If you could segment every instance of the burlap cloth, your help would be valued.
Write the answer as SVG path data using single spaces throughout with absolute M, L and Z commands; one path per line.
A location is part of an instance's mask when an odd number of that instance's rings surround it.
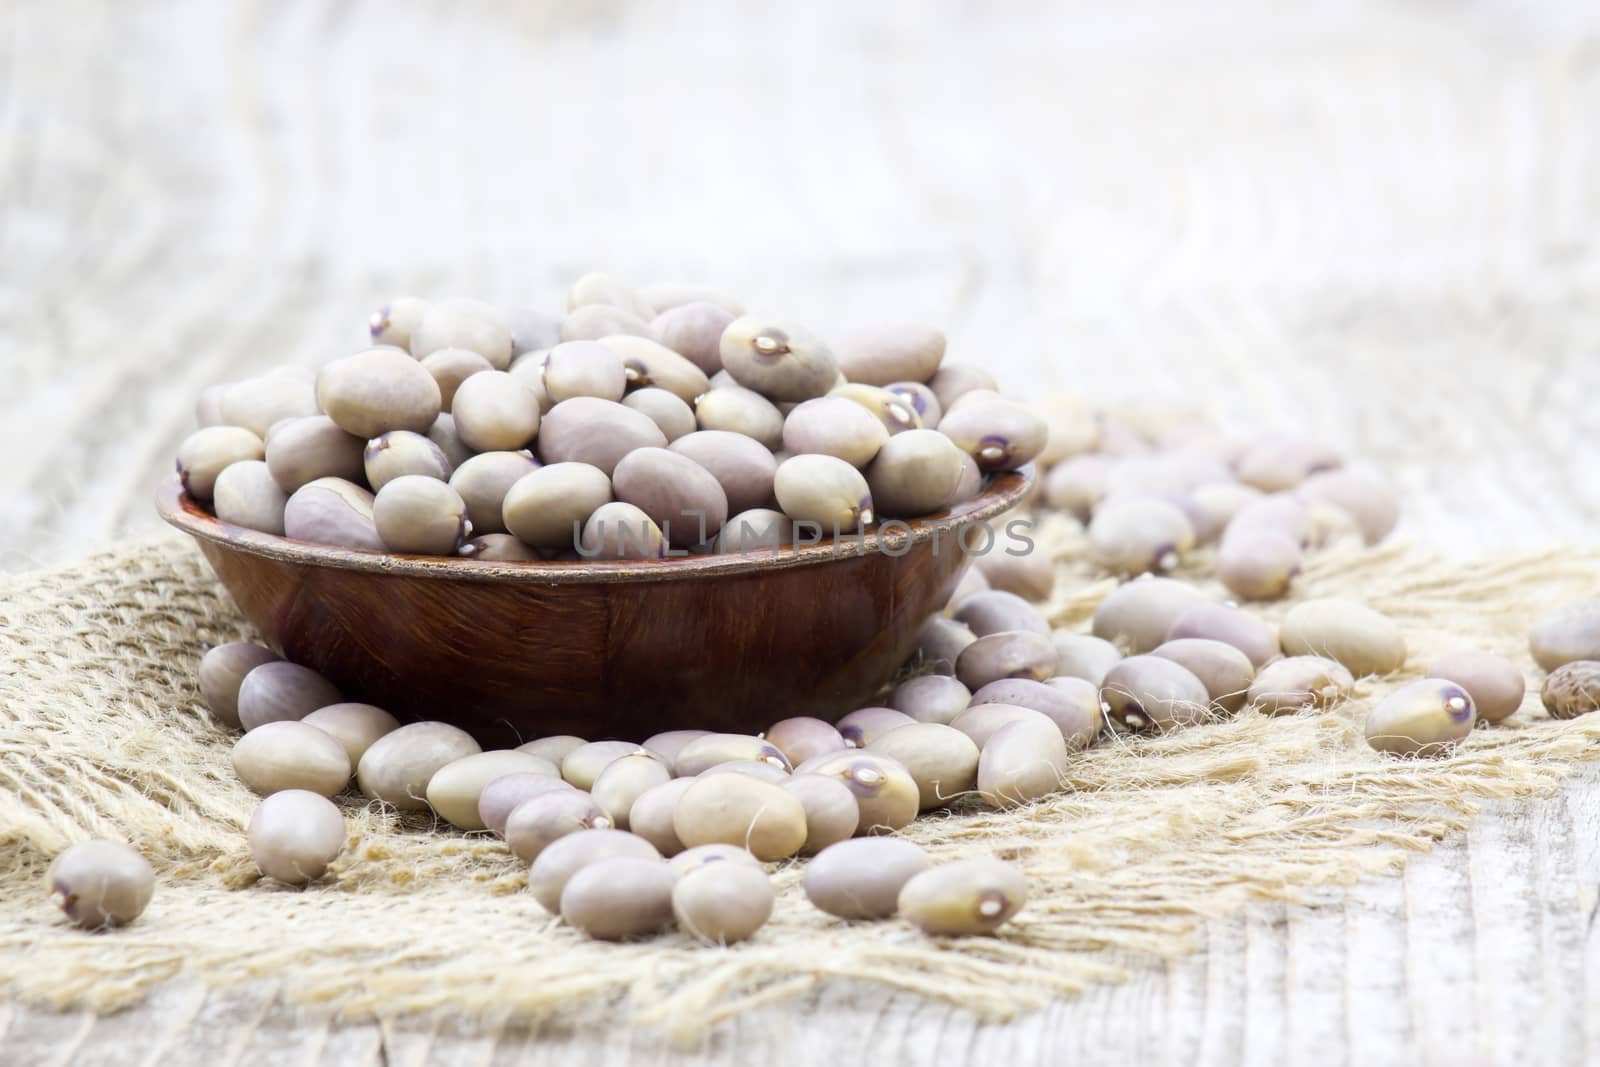
M 1305 890 L 1398 871 L 1406 855 L 1466 827 L 1482 799 L 1548 794 L 1574 762 L 1600 756 L 1600 715 L 1556 723 L 1543 716 L 1525 637 L 1530 620 L 1550 605 L 1600 588 L 1600 550 L 1447 562 L 1407 546 L 1336 550 L 1313 558 L 1295 597 L 1340 593 L 1360 597 L 1399 620 L 1412 647 L 1406 678 L 1444 648 L 1472 644 L 1514 656 L 1531 679 L 1525 708 L 1505 726 L 1479 729 L 1452 759 L 1407 763 L 1378 757 L 1360 739 L 1364 710 L 1398 679 L 1362 682 L 1353 701 L 1329 713 L 1272 719 L 1248 711 L 1227 722 L 1158 738 L 1105 742 L 1075 761 L 1067 793 L 1011 814 L 971 810 L 921 819 L 904 833 L 942 859 L 992 852 L 1017 859 L 1030 875 L 1034 896 L 998 939 L 928 940 L 900 921 L 853 925 L 828 918 L 803 900 L 797 864 L 782 868 L 774 920 L 749 944 L 708 949 L 677 933 L 626 946 L 591 942 L 554 921 L 524 892 L 525 870 L 498 841 L 388 814 L 349 796 L 350 846 L 329 880 L 301 891 L 257 880 L 242 830 L 257 800 L 236 781 L 227 758 L 233 736 L 214 726 L 199 701 L 193 674 L 203 644 L 250 635 L 225 594 L 190 545 L 171 537 L 131 544 L 69 567 L 0 579 L 0 978 L 12 998 L 113 1011 L 180 974 L 215 985 L 272 979 L 286 998 L 349 1018 L 423 1012 L 522 1020 L 603 1008 L 688 1033 L 754 1005 L 795 995 L 834 975 L 882 982 L 1000 1018 L 1123 974 L 1128 960 L 1187 952 L 1200 922 L 1259 898 L 1299 899 Z M 160 883 L 152 905 L 136 925 L 106 935 L 77 932 L 51 910 L 41 883 L 49 859 L 66 845 L 91 836 L 127 839 L 152 859 Z M 1082 625 L 1112 584 L 1072 557 L 1077 535 L 1062 521 L 1053 533 L 1064 560 L 1051 614 L 1059 624 Z

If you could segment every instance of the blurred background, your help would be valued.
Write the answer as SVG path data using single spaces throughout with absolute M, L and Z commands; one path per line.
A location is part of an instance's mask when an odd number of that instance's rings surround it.
M 876 318 L 927 317 L 949 333 L 952 357 L 988 363 L 1017 396 L 1072 392 L 1093 403 L 1189 409 L 1238 432 L 1296 430 L 1322 437 L 1391 474 L 1406 497 L 1405 533 L 1457 554 L 1595 541 L 1600 506 L 1600 7 L 1591 0 L 1379 0 L 1318 4 L 1136 0 L 1120 3 L 389 2 L 370 0 L 4 0 L 0 8 L 0 571 L 70 558 L 119 536 L 155 532 L 151 499 L 204 386 L 290 361 L 312 365 L 363 346 L 366 316 L 393 295 L 471 296 L 556 308 L 574 276 L 598 268 L 641 282 L 674 278 L 715 283 L 821 331 Z

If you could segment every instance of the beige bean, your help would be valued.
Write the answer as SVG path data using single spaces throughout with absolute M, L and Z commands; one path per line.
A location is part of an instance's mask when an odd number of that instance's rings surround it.
M 322 477 L 333 477 L 354 482 L 364 477 L 364 439 L 347 433 L 325 415 L 314 415 L 289 420 L 277 426 L 265 448 L 265 458 L 274 479 L 284 490 L 291 493 L 310 482 Z
M 860 806 L 851 788 L 838 778 L 817 774 L 793 774 L 781 786 L 799 799 L 806 812 L 807 837 L 800 850 L 802 855 L 813 855 L 835 843 L 852 837 L 858 829 L 860 820 Z
M 720 483 L 711 473 L 684 455 L 662 448 L 640 448 L 628 454 L 616 466 L 613 478 L 613 490 L 618 499 L 639 508 L 656 524 L 667 541 L 678 548 L 689 548 L 714 538 L 728 517 L 728 500 Z
M 908 430 L 887 438 L 866 471 L 869 489 L 880 514 L 898 517 L 914 517 L 930 514 L 948 506 L 960 486 L 964 465 L 962 452 L 944 435 L 935 430 Z
M 1007 807 L 1027 803 L 1060 791 L 1067 767 L 1068 754 L 1065 742 L 1058 726 L 1043 715 L 1022 718 L 999 727 L 983 746 L 977 769 L 977 788 L 987 802 L 996 807 Z
M 838 347 L 838 367 L 850 381 L 882 386 L 902 381 L 926 382 L 937 372 L 945 354 L 946 342 L 944 335 L 935 328 L 913 323 L 878 324 L 852 331 L 844 336 Z
M 774 495 L 785 514 L 800 522 L 815 524 L 824 536 L 846 533 L 871 524 L 875 519 L 870 490 L 865 479 L 857 469 L 836 457 L 811 454 L 790 457 L 779 465 L 774 478 Z
M 980 469 L 986 472 L 1015 470 L 1028 463 L 1044 449 L 1048 433 L 1045 422 L 1027 408 L 999 399 L 968 400 L 955 408 L 947 407 L 938 427 L 956 446 L 973 457 Z
M 602 304 L 589 304 L 574 309 L 561 321 L 559 335 L 560 341 L 597 340 L 624 335 L 654 339 L 654 331 L 649 322 L 624 309 Z
M 1017 594 L 1002 590 L 992 590 L 976 594 L 958 602 L 952 616 L 957 621 L 966 625 L 977 638 L 1003 632 L 1030 632 L 1049 637 L 1052 632 L 1050 624 L 1041 611 Z
M 543 759 L 541 768 L 535 772 L 520 771 L 500 776 L 488 782 L 480 793 L 478 803 L 478 817 L 486 828 L 504 838 L 511 813 L 527 801 L 548 792 L 580 792 L 559 777 L 557 765 Z
M 1314 656 L 1294 656 L 1275 660 L 1262 667 L 1253 681 L 1247 695 L 1248 701 L 1270 715 L 1295 713 L 1300 711 L 1327 707 L 1351 694 L 1355 682 L 1349 670 L 1332 660 Z
M 700 729 L 680 729 L 660 732 L 646 739 L 641 746 L 655 755 L 670 767 L 674 765 L 680 752 L 689 742 L 709 735 L 711 731 Z
M 979 748 L 967 735 L 951 727 L 934 723 L 913 722 L 884 733 L 868 744 L 867 751 L 892 757 L 904 766 L 918 786 L 920 808 L 925 811 L 942 806 L 975 787 L 979 760 Z
M 721 431 L 740 434 L 751 438 L 770 450 L 781 448 L 784 416 L 772 402 L 757 392 L 736 386 L 712 389 L 693 402 L 698 427 L 703 431 Z
M 538 350 L 547 350 L 560 342 L 560 318 L 537 309 L 524 306 L 508 309 L 504 317 L 510 328 L 513 341 L 513 351 L 519 355 Z
M 715 864 L 730 863 L 764 871 L 763 863 L 741 846 L 718 843 L 713 843 L 685 849 L 669 861 L 669 865 L 680 878 L 697 869 Z
M 1358 602 L 1340 598 L 1323 598 L 1298 604 L 1285 617 L 1280 630 L 1280 640 L 1285 653 L 1291 655 L 1322 655 L 1341 663 L 1357 677 L 1373 674 L 1388 674 L 1403 667 L 1407 654 L 1406 642 L 1398 626 L 1386 616 Z
M 656 387 L 647 387 L 630 392 L 622 398 L 621 402 L 624 406 L 646 415 L 658 426 L 669 444 L 698 430 L 694 412 L 690 404 L 669 391 Z
M 1073 633 L 1058 629 L 1052 633 L 1052 642 L 1057 654 L 1055 678 L 1080 678 L 1098 687 L 1111 668 L 1124 657 L 1117 646 L 1102 638 L 1090 635 Z
M 426 369 L 400 349 L 375 348 L 325 364 L 316 379 L 316 401 L 321 410 L 343 430 L 361 439 L 369 439 L 391 430 L 427 431 L 440 413 L 441 397 L 438 385 Z
M 579 277 L 569 289 L 567 296 L 567 311 L 571 312 L 588 305 L 604 305 L 621 309 L 642 319 L 647 319 L 653 316 L 656 310 L 630 285 L 615 276 L 601 272 L 590 272 Z
M 779 549 L 792 543 L 792 521 L 780 511 L 764 508 L 756 508 L 734 514 L 725 522 L 716 539 L 716 551 L 720 554 Z
M 763 736 L 766 741 L 780 750 L 791 765 L 797 765 L 822 754 L 845 749 L 849 745 L 838 729 L 825 721 L 814 717 L 800 716 L 781 720 L 767 729 Z
M 839 375 L 839 364 L 831 350 L 809 331 L 795 323 L 769 320 L 754 316 L 742 316 L 728 324 L 719 343 L 723 366 L 741 386 L 754 390 L 776 401 L 800 401 L 824 395 L 833 387 Z
M 540 464 L 524 451 L 511 452 L 499 451 L 474 455 L 459 466 L 448 478 L 450 487 L 458 493 L 466 506 L 467 516 L 476 534 L 507 533 L 503 516 L 505 499 L 511 487 L 524 476 L 539 468 Z
M 909 662 L 918 665 L 938 674 L 954 675 L 957 662 L 962 652 L 976 640 L 970 629 L 963 624 L 949 619 L 935 617 L 928 620 L 919 632 L 916 647 Z
M 569 786 L 566 790 L 545 789 L 527 798 L 512 808 L 505 821 L 505 838 L 510 852 L 522 859 L 533 862 L 558 840 L 586 831 L 612 829 L 611 818 L 588 793 Z
M 708 376 L 722 370 L 720 340 L 723 332 L 736 316 L 734 311 L 710 301 L 695 301 L 662 310 L 650 324 L 663 344 L 687 358 Z
M 426 811 L 428 785 L 436 772 L 458 759 L 482 751 L 476 741 L 463 730 L 442 722 L 428 721 L 408 724 L 383 736 L 368 748 L 357 765 L 357 781 L 363 794 L 405 811 Z
M 597 468 L 609 478 L 623 457 L 639 448 L 665 448 L 667 441 L 661 430 L 647 415 L 621 404 L 593 397 L 577 397 L 554 406 L 545 418 L 539 435 L 539 453 L 544 462 L 553 465 L 563 462 L 582 462 Z
M 693 777 L 720 763 L 743 761 L 765 762 L 787 772 L 792 766 L 779 749 L 764 739 L 748 735 L 723 733 L 708 733 L 701 737 L 691 739 L 680 748 L 673 762 L 674 775 L 678 777 Z
M 960 653 L 956 665 L 956 677 L 974 691 L 994 681 L 1004 678 L 1030 678 L 1040 682 L 1054 675 L 1056 657 L 1054 644 L 1049 638 L 1030 632 L 1008 631 L 994 633 L 977 639 Z
M 806 865 L 803 886 L 807 897 L 818 909 L 835 916 L 848 919 L 885 918 L 895 913 L 901 888 L 914 877 L 932 867 L 932 859 L 918 846 L 902 839 L 881 837 L 842 841 L 821 851 Z
M 347 548 L 382 552 L 385 547 L 377 531 L 373 515 L 373 495 L 359 486 L 339 478 L 320 478 L 304 485 L 293 493 L 286 504 L 284 515 L 285 535 L 291 539 Z
M 687 932 L 703 941 L 714 944 L 729 944 L 749 939 L 768 921 L 776 901 L 769 877 L 763 872 L 736 864 L 716 864 L 698 869 L 678 880 L 671 893 L 673 912 L 680 926 Z
M 948 412 L 960 397 L 977 390 L 997 390 L 997 382 L 986 369 L 969 363 L 957 362 L 944 362 L 927 383 L 935 394 L 944 410 Z
M 818 774 L 837 779 L 847 786 L 856 798 L 859 810 L 858 833 L 878 833 L 895 831 L 911 823 L 919 810 L 920 790 L 908 771 L 898 761 L 883 755 L 858 751 L 846 751 L 827 754 L 807 761 L 795 769 L 795 775 Z
M 466 540 L 458 551 L 459 557 L 486 562 L 536 562 L 542 559 L 538 552 L 511 535 L 503 533 L 492 533 Z
M 644 838 L 657 848 L 663 856 L 672 857 L 683 851 L 686 847 L 677 834 L 674 823 L 676 807 L 685 791 L 699 779 L 693 778 L 674 778 L 644 790 L 634 800 L 627 817 L 627 828 Z
M 1574 660 L 1560 666 L 1546 678 L 1541 690 L 1541 701 L 1553 719 L 1569 719 L 1600 710 L 1600 661 Z
M 425 435 L 406 431 L 392 431 L 374 438 L 367 443 L 363 455 L 364 472 L 367 483 L 374 493 L 381 491 L 389 482 L 399 477 L 413 475 L 444 481 L 451 477 L 453 466 L 437 443 Z
M 442 408 L 448 410 L 461 383 L 474 374 L 496 369 L 488 359 L 476 352 L 458 348 L 439 349 L 420 360 L 420 363 L 433 377 L 440 390 Z
M 486 824 L 479 812 L 479 803 L 484 789 L 494 780 L 516 773 L 555 774 L 555 767 L 547 760 L 515 749 L 484 751 L 464 756 L 439 768 L 428 781 L 426 792 L 427 802 L 439 816 L 458 828 L 471 831 L 485 829 Z
M 455 429 L 454 417 L 448 412 L 442 412 L 427 432 L 427 436 L 439 447 L 454 468 L 458 467 L 467 461 L 475 453 L 461 441 Z
M 1214 564 L 1218 578 L 1236 596 L 1250 600 L 1272 600 L 1286 595 L 1293 580 L 1301 572 L 1302 554 L 1299 545 L 1274 527 L 1254 526 L 1239 530 L 1232 527 L 1224 534 Z
M 1222 710 L 1230 712 L 1238 710 L 1243 704 L 1256 673 L 1248 657 L 1232 646 L 1219 641 L 1195 638 L 1184 638 L 1169 641 L 1152 650 L 1151 655 L 1169 659 L 1186 668 L 1202 682 L 1213 705 Z
M 602 772 L 613 762 L 624 757 L 641 753 L 649 755 L 648 750 L 632 742 L 616 740 L 608 740 L 586 743 L 575 748 L 562 759 L 560 766 L 562 777 L 578 789 L 590 790 Z
M 629 814 L 637 799 L 648 790 L 673 780 L 667 764 L 648 751 L 642 750 L 609 762 L 596 778 L 591 788 L 591 796 L 611 820 L 612 825 L 620 829 L 629 829 Z
M 1346 469 L 1313 474 L 1296 488 L 1295 494 L 1305 501 L 1319 501 L 1337 507 L 1351 517 L 1368 545 L 1376 544 L 1389 534 L 1397 523 L 1399 515 L 1398 500 L 1394 489 L 1386 480 Z
M 554 735 L 530 741 L 518 746 L 518 750 L 538 756 L 551 761 L 558 767 L 571 752 L 588 743 L 586 739 L 570 735 Z
M 772 499 L 777 462 L 770 451 L 760 442 L 742 434 L 719 430 L 700 430 L 673 441 L 669 449 L 690 459 L 713 475 L 722 487 L 727 498 L 730 514 L 767 506 Z
M 1442 679 L 1423 679 L 1395 690 L 1378 703 L 1369 714 L 1366 726 L 1366 736 L 1370 745 L 1379 751 L 1404 756 L 1430 757 L 1448 755 L 1456 743 L 1470 735 L 1477 717 L 1470 695 L 1458 685 Z
M 827 395 L 848 400 L 861 406 L 880 421 L 891 436 L 917 429 L 932 428 L 931 424 L 925 424 L 915 407 L 902 395 L 880 387 L 858 383 L 848 383 L 837 385 Z
M 53 903 L 75 924 L 86 929 L 125 925 L 137 919 L 144 911 L 152 898 L 155 884 L 154 872 L 141 854 L 126 844 L 102 840 L 91 840 L 71 846 L 58 855 L 52 863 L 46 877 Z
M 841 717 L 836 724 L 837 731 L 848 747 L 863 748 L 884 733 L 915 721 L 909 716 L 893 708 L 878 706 L 871 706 L 855 710 Z
M 241 686 L 246 675 L 260 665 L 279 660 L 278 654 L 266 647 L 247 642 L 229 642 L 210 648 L 202 658 L 198 671 L 198 681 L 202 699 L 213 714 L 224 726 L 240 728 L 238 704 Z
M 303 885 L 320 879 L 344 849 L 348 832 L 343 814 L 330 800 L 316 792 L 293 789 L 274 793 L 262 800 L 247 825 L 247 838 L 251 855 L 262 875 L 292 885 Z
M 1208 720 L 1210 696 L 1203 682 L 1186 668 L 1171 660 L 1153 655 L 1136 655 L 1124 659 L 1109 671 L 1101 687 L 1107 719 L 1131 730 L 1164 730 L 1194 725 Z
M 900 684 L 892 691 L 889 701 L 890 706 L 906 714 L 916 721 L 948 724 L 970 705 L 972 695 L 970 690 L 953 676 L 930 674 L 910 679 Z
M 235 743 L 230 758 L 234 770 L 246 787 L 259 794 L 266 795 L 288 789 L 301 789 L 328 796 L 342 791 L 349 782 L 351 769 L 349 758 L 342 745 L 325 732 L 297 721 L 280 721 L 267 723 L 244 735 Z
M 299 368 L 284 367 L 261 376 L 230 384 L 223 389 L 218 399 L 218 424 L 245 428 L 264 441 L 273 426 L 284 420 L 315 415 L 319 410 L 313 375 L 306 374 Z
M 235 426 L 211 426 L 197 430 L 184 440 L 177 452 L 177 471 L 184 490 L 197 500 L 211 501 L 216 480 L 227 467 L 238 462 L 263 459 L 265 452 L 263 440 L 251 431 Z
M 743 846 L 758 859 L 770 862 L 796 854 L 807 839 L 806 811 L 798 798 L 778 786 L 743 774 L 703 775 L 680 797 L 674 812 L 674 827 L 680 841 L 689 846 L 717 843 Z
M 1093 635 L 1108 641 L 1129 653 L 1144 653 L 1163 643 L 1176 618 L 1192 607 L 1207 602 L 1207 598 L 1191 585 L 1177 580 L 1147 576 L 1125 583 L 1107 595 L 1093 614 Z
M 1229 604 L 1202 603 L 1185 610 L 1174 621 L 1167 634 L 1167 640 L 1195 638 L 1221 641 L 1241 650 L 1258 670 L 1281 653 L 1276 628 L 1239 607 Z
M 236 704 L 240 723 L 247 730 L 253 730 L 269 722 L 301 719 L 318 708 L 341 702 L 342 698 L 337 688 L 313 670 L 297 664 L 275 659 L 261 664 L 246 673 L 240 685 Z
M 663 532 L 644 511 L 632 504 L 614 501 L 602 505 L 591 514 L 584 524 L 576 548 L 582 558 L 606 561 L 662 558 L 667 550 Z
M 539 398 L 518 378 L 503 370 L 478 373 L 462 382 L 453 399 L 451 410 L 456 432 L 464 444 L 478 452 L 519 450 L 529 445 L 540 429 L 541 411 Z
M 428 308 L 428 302 L 420 298 L 403 296 L 393 300 L 373 313 L 368 322 L 370 336 L 374 344 L 409 349 L 412 332 Z
M 579 870 L 570 878 L 560 897 L 560 913 L 567 923 L 597 940 L 618 940 L 654 933 L 669 925 L 673 917 L 673 892 L 678 880 L 663 860 L 617 857 L 597 861 Z
M 710 389 L 709 378 L 694 362 L 652 339 L 636 336 L 607 336 L 601 341 L 620 356 L 624 365 L 627 384 L 629 389 L 659 388 L 671 393 L 687 404 L 692 404 Z
M 873 461 L 890 436 L 880 421 L 858 404 L 841 397 L 821 396 L 800 403 L 787 414 L 783 428 L 783 448 L 793 454 L 821 454 L 836 457 L 857 468 L 863 468 Z
M 492 306 L 480 301 L 467 299 L 450 299 L 429 304 L 411 332 L 409 349 L 420 360 L 442 349 L 463 349 L 481 354 L 496 369 L 503 370 L 510 364 L 514 346 L 510 325 L 504 314 Z
M 300 721 L 328 733 L 345 749 L 352 767 L 356 767 L 368 748 L 380 738 L 400 727 L 397 719 L 386 711 L 371 704 L 344 702 L 321 707 L 304 716 Z
M 616 351 L 598 341 L 585 340 L 560 343 L 551 348 L 544 363 L 543 377 L 546 394 L 552 404 L 579 396 L 594 397 L 615 402 L 620 401 L 627 387 L 627 379 L 622 358 Z
M 1471 697 L 1479 720 L 1493 723 L 1504 720 L 1520 708 L 1526 692 L 1526 681 L 1520 670 L 1504 657 L 1485 651 L 1473 649 L 1459 649 L 1435 658 L 1424 671 L 1428 677 L 1448 680 L 1462 687 Z
M 1044 715 L 1055 723 L 1070 751 L 1078 751 L 1090 745 L 1098 735 L 1102 724 L 1099 687 L 1081 678 L 1067 677 L 1040 682 L 1027 679 L 1003 679 L 988 684 L 973 694 L 970 705 L 974 708 L 988 703 L 1032 709 Z
M 614 857 L 629 857 L 646 860 L 661 860 L 658 852 L 644 839 L 628 832 L 611 829 L 589 829 L 563 836 L 541 851 L 529 869 L 528 890 L 546 910 L 553 914 L 559 914 L 562 894 L 569 881 L 577 872 L 594 863 Z
M 508 531 L 526 544 L 553 549 L 572 547 L 580 539 L 583 527 L 593 513 L 612 499 L 611 481 L 605 472 L 588 464 L 576 462 L 554 462 L 525 474 L 507 491 L 502 509 L 502 519 Z
M 380 537 L 388 549 L 395 552 L 431 555 L 454 555 L 471 531 L 464 501 L 447 483 L 428 476 L 403 475 L 387 483 L 376 495 L 373 507 L 374 521 Z
M 1107 500 L 1096 510 L 1088 528 L 1091 555 L 1101 565 L 1119 575 L 1136 575 L 1149 572 L 1162 573 L 1172 570 L 1195 543 L 1194 531 L 1184 512 L 1165 500 L 1150 496 L 1117 496 Z
M 1577 660 L 1600 660 L 1600 597 L 1572 602 L 1545 614 L 1536 621 L 1530 632 L 1530 650 L 1537 664 L 1549 673 L 1568 663 Z
M 902 888 L 897 901 L 899 913 L 925 933 L 934 936 L 988 935 L 1015 916 L 1027 900 L 1028 886 L 1025 876 L 1014 865 L 990 858 L 975 858 L 936 866 L 910 879 Z
M 217 476 L 213 486 L 213 509 L 218 519 L 225 523 L 280 537 L 284 532 L 284 516 L 288 495 L 274 480 L 266 463 L 259 460 L 233 462 Z

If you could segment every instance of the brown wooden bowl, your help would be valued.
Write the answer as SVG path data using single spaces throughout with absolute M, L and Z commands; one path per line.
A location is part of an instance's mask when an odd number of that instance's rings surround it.
M 443 720 L 469 730 L 485 744 L 502 745 L 554 734 L 639 740 L 661 730 L 685 728 L 754 733 L 785 717 L 807 714 L 832 719 L 869 701 L 911 653 L 920 626 L 946 603 L 970 558 L 960 545 L 961 528 L 993 519 L 1021 502 L 1035 479 L 1032 468 L 993 477 L 978 497 L 949 511 L 844 541 L 735 554 L 642 561 L 505 563 L 356 551 L 288 539 L 223 523 L 184 492 L 175 477 L 161 485 L 156 501 L 162 518 L 192 536 L 246 617 L 286 658 L 319 670 L 351 698 L 381 705 L 404 720 Z

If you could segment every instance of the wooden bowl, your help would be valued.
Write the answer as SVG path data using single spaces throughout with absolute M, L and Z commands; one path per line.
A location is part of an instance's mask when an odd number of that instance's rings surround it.
M 992 477 L 979 497 L 946 512 L 840 542 L 726 555 L 618 562 L 504 563 L 347 550 L 256 532 L 221 522 L 170 479 L 158 490 L 157 507 L 166 521 L 191 535 L 244 614 L 285 657 L 323 672 L 348 698 L 381 705 L 402 719 L 448 721 L 470 731 L 484 744 L 503 745 L 554 734 L 638 740 L 665 729 L 689 728 L 754 733 L 787 716 L 810 715 L 831 719 L 870 701 L 912 651 L 920 626 L 946 603 L 969 559 L 959 540 L 963 526 L 993 519 L 1021 502 L 1034 481 L 1033 469 Z

